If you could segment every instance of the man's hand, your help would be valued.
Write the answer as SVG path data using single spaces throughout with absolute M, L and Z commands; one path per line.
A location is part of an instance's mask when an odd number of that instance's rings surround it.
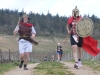
M 68 31 L 68 35 L 72 34 L 71 33 L 71 31 Z
M 36 34 L 32 34 L 31 38 L 34 39 Z
M 34 40 L 36 34 L 32 34 L 31 38 L 35 41 L 34 42 L 33 41 L 34 45 L 38 45 L 38 42 Z
M 17 30 L 16 30 L 15 29 L 13 33 L 15 37 L 18 32 Z

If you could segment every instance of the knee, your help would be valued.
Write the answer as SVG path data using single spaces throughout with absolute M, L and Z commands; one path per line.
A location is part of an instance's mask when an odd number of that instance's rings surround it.
M 74 52 L 78 51 L 77 50 L 77 47 L 72 47 Z
M 73 48 L 74 51 L 77 51 L 77 48 Z
M 25 54 L 25 57 L 29 57 L 29 53 L 27 51 Z
M 21 52 L 20 57 L 24 57 L 24 53 L 22 53 Z

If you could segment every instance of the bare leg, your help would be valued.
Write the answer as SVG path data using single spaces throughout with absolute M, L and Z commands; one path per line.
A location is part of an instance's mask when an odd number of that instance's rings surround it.
M 61 55 L 57 54 L 58 56 L 58 60 L 60 60 L 60 56 Z
M 29 52 L 25 52 L 25 63 L 23 63 L 27 65 L 29 56 Z
M 77 45 L 72 45 L 73 51 L 73 55 L 75 62 L 74 68 L 78 69 L 79 68 L 78 63 L 77 50 Z
M 82 53 L 81 47 L 78 47 L 78 58 L 81 59 Z
M 80 68 L 82 65 L 81 59 L 82 53 L 81 47 L 78 47 L 78 64 Z
M 21 61 L 24 60 L 24 53 L 21 53 L 20 55 L 20 59 Z
M 21 53 L 20 56 L 20 63 L 19 68 L 22 68 L 24 60 L 24 53 Z
M 24 65 L 24 70 L 28 70 L 27 65 L 28 64 L 29 52 L 25 52 L 24 55 L 25 53 L 25 57 L 24 62 L 25 60 Z
M 73 55 L 75 62 L 78 62 L 77 53 L 77 45 L 72 45 L 73 53 Z

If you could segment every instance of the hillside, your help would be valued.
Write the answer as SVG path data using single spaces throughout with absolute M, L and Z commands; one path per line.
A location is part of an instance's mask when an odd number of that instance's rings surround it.
M 2 35 L 4 36 L 0 36 L 0 49 L 3 50 L 10 50 L 8 49 L 13 50 L 17 50 L 18 45 L 17 44 L 16 38 L 13 36 L 6 36 Z
M 56 49 L 57 43 L 60 42 L 63 48 L 63 50 L 66 50 L 64 51 L 72 49 L 71 48 L 69 41 L 68 39 L 65 45 L 64 42 L 65 42 L 65 38 L 61 38 L 51 37 L 45 37 L 37 36 L 36 35 L 35 40 L 39 42 L 39 45 L 37 46 L 33 46 L 33 50 L 36 51 L 52 51 L 50 50 L 55 51 Z M 9 50 L 13 51 L 17 51 L 18 49 L 18 40 L 17 42 L 18 37 L 4 35 L 2 36 L 0 36 L 0 49 L 5 50 L 11 49 Z

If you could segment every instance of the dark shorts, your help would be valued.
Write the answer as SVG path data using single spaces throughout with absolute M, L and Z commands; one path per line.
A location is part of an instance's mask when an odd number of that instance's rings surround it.
M 82 37 L 79 37 L 79 42 L 77 43 L 72 36 L 72 34 L 70 37 L 71 45 L 77 45 L 78 47 L 82 47 L 83 39 Z
M 63 53 L 60 51 L 56 51 L 58 52 L 56 53 L 61 55 Z

